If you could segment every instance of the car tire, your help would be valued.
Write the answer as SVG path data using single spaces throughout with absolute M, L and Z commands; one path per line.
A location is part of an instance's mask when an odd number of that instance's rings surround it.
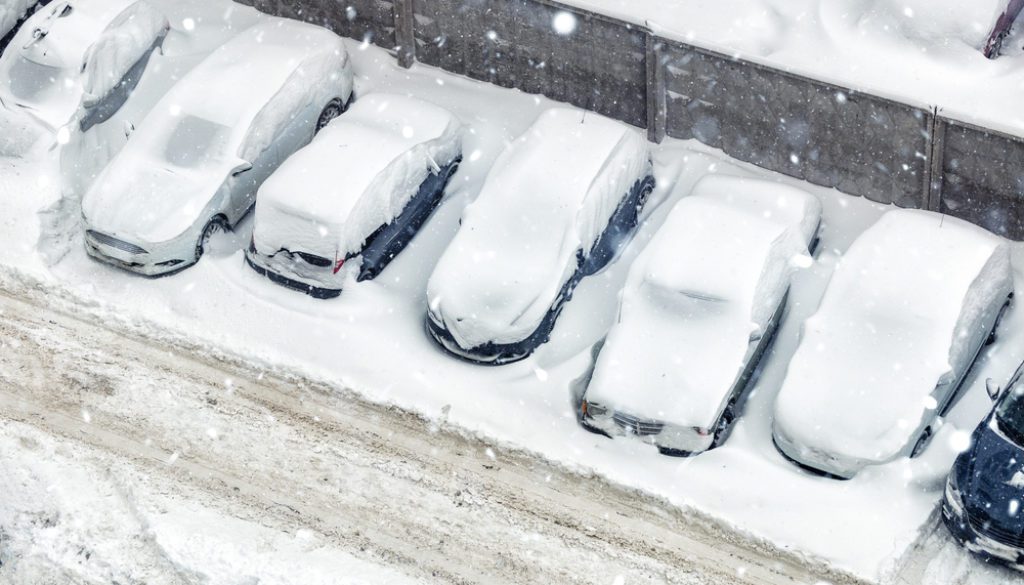
M 343 113 L 346 109 L 345 102 L 339 98 L 334 98 L 325 105 L 318 118 L 314 131 L 314 135 L 317 134 L 332 121 Z
M 196 244 L 195 260 L 198 262 L 204 253 L 213 234 L 220 230 L 225 230 L 226 224 L 222 217 L 218 216 L 210 219 L 204 227 L 202 232 Z
M 723 412 L 716 427 L 713 440 L 709 449 L 713 449 L 717 448 L 723 444 L 726 436 L 736 419 L 735 408 L 736 398 L 732 399 Z

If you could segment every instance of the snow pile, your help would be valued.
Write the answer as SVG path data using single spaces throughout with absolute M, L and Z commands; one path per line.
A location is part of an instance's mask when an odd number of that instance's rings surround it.
M 88 107 L 97 103 L 116 87 L 128 72 L 154 45 L 169 29 L 169 23 L 166 17 L 145 0 L 139 0 L 126 9 L 115 19 L 111 22 L 102 34 L 89 48 L 84 55 L 82 68 L 83 104 Z
M 470 349 L 491 341 L 510 344 L 524 339 L 537 329 L 562 287 L 577 270 L 577 251 L 589 252 L 619 203 L 637 181 L 651 173 L 647 142 L 636 129 L 594 114 L 570 108 L 552 108 L 543 113 L 536 122 L 501 154 L 488 175 L 478 199 L 465 209 L 461 228 L 441 258 L 428 284 L 428 303 L 435 315 L 442 315 L 446 326 L 462 347 Z
M 895 32 L 920 45 L 947 45 L 953 42 L 961 42 L 975 49 L 983 47 L 998 18 L 1006 7 L 1006 0 L 872 0 L 845 0 L 845 8 L 856 23 L 857 29 L 867 34 L 889 35 Z M 836 0 L 818 0 L 822 2 L 834 3 Z
M 381 226 L 389 223 L 400 214 L 428 175 L 453 162 L 461 153 L 461 125 L 449 111 L 418 99 L 390 94 L 371 94 L 361 98 L 343 115 L 324 128 L 312 143 L 287 160 L 263 186 L 258 195 L 253 240 L 261 253 L 273 254 L 282 249 L 309 252 L 327 258 L 339 259 L 358 252 L 368 237 Z
M 704 191 L 704 180 L 695 189 L 695 195 L 681 200 L 630 270 L 617 325 L 610 331 L 587 392 L 588 400 L 634 416 L 690 427 L 709 428 L 721 411 L 742 368 L 750 343 L 758 341 L 788 288 L 795 256 L 807 253 L 807 242 L 801 229 L 804 222 L 816 226 L 821 207 L 811 195 L 792 189 L 813 203 L 799 205 L 809 212 L 806 217 L 797 213 L 782 221 L 771 216 L 774 205 L 770 197 L 762 197 L 760 210 L 738 189 L 734 201 L 717 196 L 716 190 L 741 185 L 752 191 L 758 182 L 721 177 L 713 179 Z M 769 193 L 774 185 L 766 183 Z
M 805 322 L 803 338 L 793 358 L 776 403 L 776 427 L 786 439 L 800 445 L 810 445 L 846 460 L 884 462 L 898 455 L 918 430 L 928 410 L 936 408 L 931 398 L 937 384 L 953 381 L 988 333 L 982 323 L 983 314 L 991 317 L 1013 288 L 1007 243 L 982 229 L 962 221 L 924 211 L 898 210 L 887 213 L 858 239 L 838 265 L 817 312 Z
M 19 20 L 25 16 L 38 0 L 0 0 L 0 38 L 7 35 L 17 24 Z

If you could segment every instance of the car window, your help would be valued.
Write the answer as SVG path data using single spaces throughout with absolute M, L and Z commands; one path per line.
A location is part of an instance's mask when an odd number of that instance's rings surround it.
M 12 65 L 8 82 L 11 94 L 18 98 L 29 100 L 40 97 L 52 91 L 64 74 L 60 68 L 39 64 L 19 55 Z
M 1001 430 L 1012 440 L 1019 445 L 1024 445 L 1024 384 L 1018 383 L 1010 388 L 1000 401 L 996 411 L 997 421 Z
M 194 116 L 186 115 L 181 118 L 173 128 L 166 140 L 163 151 L 164 159 L 175 166 L 185 168 L 201 167 L 211 162 L 222 160 L 225 156 L 225 149 L 229 139 L 231 130 L 226 126 Z

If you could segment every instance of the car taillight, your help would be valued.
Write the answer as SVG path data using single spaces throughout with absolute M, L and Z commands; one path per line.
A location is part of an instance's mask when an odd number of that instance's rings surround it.
M 693 427 L 693 430 L 700 436 L 708 436 L 709 433 L 708 430 L 700 427 Z
M 343 265 L 345 261 L 344 257 L 341 259 L 336 261 L 335 266 L 332 273 L 336 274 L 339 272 Z

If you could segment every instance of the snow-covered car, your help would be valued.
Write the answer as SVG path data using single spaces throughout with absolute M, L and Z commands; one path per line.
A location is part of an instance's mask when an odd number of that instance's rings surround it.
M 10 43 L 19 28 L 35 10 L 49 2 L 49 0 L 0 0 L 0 53 L 4 50 Z
M 1020 365 L 1004 390 L 989 383 L 989 392 L 995 403 L 993 410 L 977 427 L 972 435 L 969 448 L 958 456 L 948 477 L 942 507 L 943 520 L 955 539 L 967 549 L 983 558 L 994 560 L 1024 572 L 1024 515 L 1020 512 L 1024 499 L 1024 375 L 1024 364 Z
M 692 194 L 677 203 L 660 229 L 631 267 L 622 296 L 618 318 L 602 346 L 580 406 L 580 421 L 586 428 L 612 436 L 631 435 L 657 446 L 663 454 L 692 455 L 720 445 L 734 420 L 736 407 L 761 359 L 770 346 L 786 306 L 792 272 L 815 248 L 821 216 L 821 203 L 804 190 L 766 181 L 711 175 L 699 181 Z
M 288 159 L 260 189 L 256 204 L 253 237 L 245 256 L 250 266 L 275 282 L 322 299 L 337 296 L 341 291 L 348 265 L 356 268 L 358 281 L 375 278 L 412 239 L 442 199 L 445 188 L 461 160 L 462 130 L 457 118 L 442 108 L 411 97 L 386 94 L 371 94 L 361 98 L 347 112 L 324 128 L 313 142 Z
M 427 330 L 446 351 L 473 362 L 497 365 L 524 359 L 547 340 L 563 305 L 581 279 L 603 268 L 637 227 L 640 210 L 655 185 L 646 139 L 633 128 L 600 116 L 568 108 L 555 108 L 545 111 L 530 128 L 503 151 L 489 173 L 477 199 L 465 209 L 458 232 L 441 257 L 428 283 Z
M 851 478 L 867 465 L 883 464 L 905 456 L 915 457 L 925 449 L 942 417 L 952 407 L 968 373 L 987 341 L 993 341 L 998 323 L 1013 294 L 1013 281 L 1007 242 L 976 226 L 937 213 L 914 210 L 894 210 L 885 214 L 856 240 L 837 266 L 817 312 L 804 322 L 801 341 L 792 359 L 775 404 L 773 439 L 780 453 L 800 466 L 834 477 Z
M 134 132 L 125 147 L 104 170 L 83 197 L 82 207 L 86 249 L 92 257 L 147 276 L 180 270 L 197 262 L 212 232 L 234 226 L 254 204 L 258 188 L 286 158 L 310 142 L 316 132 L 344 111 L 352 95 L 353 75 L 345 47 L 339 36 L 320 27 L 285 19 L 271 19 L 252 26 L 217 49 L 170 90 Z
M 49 130 L 55 132 L 74 120 L 84 129 L 107 118 L 121 106 L 138 82 L 153 51 L 160 46 L 169 29 L 167 17 L 145 0 L 63 0 L 50 4 L 34 13 L 17 32 L 9 48 L 0 58 L 0 102 L 5 108 L 26 113 Z

